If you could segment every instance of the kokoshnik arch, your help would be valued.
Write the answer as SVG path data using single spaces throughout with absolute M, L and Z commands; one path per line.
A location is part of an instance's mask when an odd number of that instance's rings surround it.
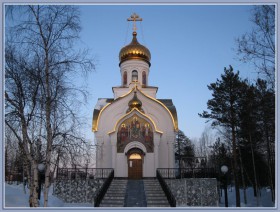
M 122 85 L 113 87 L 114 98 L 99 98 L 93 113 L 93 122 L 92 129 L 95 135 L 96 151 L 96 168 L 113 168 L 115 173 L 115 177 L 126 177 L 134 179 L 139 179 L 145 177 L 156 177 L 156 168 L 174 168 L 175 165 L 174 146 L 175 139 L 178 128 L 177 113 L 171 99 L 156 99 L 158 87 L 150 86 L 149 81 L 151 54 L 149 49 L 139 43 L 137 39 L 136 25 L 136 21 L 143 21 L 138 15 L 134 14 L 127 21 L 134 21 L 134 24 L 131 43 L 121 49 L 119 55 L 119 63 Z

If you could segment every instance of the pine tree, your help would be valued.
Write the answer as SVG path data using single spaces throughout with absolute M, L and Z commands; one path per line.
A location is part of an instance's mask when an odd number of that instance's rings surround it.
M 257 90 L 256 94 L 258 109 L 257 119 L 259 130 L 262 134 L 261 141 L 264 141 L 263 149 L 265 153 L 267 159 L 269 179 L 269 182 L 272 193 L 272 201 L 275 201 L 275 194 L 274 196 L 275 188 L 275 150 L 274 152 L 275 146 L 275 94 L 273 89 L 268 87 L 267 82 L 258 78 L 256 85 Z
M 176 135 L 175 150 L 175 155 L 179 162 L 179 169 L 183 168 L 182 161 L 186 162 L 188 166 L 190 166 L 192 167 L 194 160 L 195 153 L 194 150 L 194 146 L 189 138 L 185 135 L 183 131 L 179 130 L 178 131 Z
M 208 89 L 213 92 L 212 93 L 213 98 L 207 101 L 207 107 L 211 112 L 204 111 L 199 116 L 213 121 L 211 126 L 221 126 L 230 128 L 231 132 L 231 136 L 233 157 L 233 171 L 235 184 L 236 196 L 236 207 L 240 207 L 240 193 L 239 189 L 238 168 L 238 161 L 236 139 L 236 128 L 237 124 L 238 104 L 238 100 L 240 97 L 242 84 L 241 80 L 239 76 L 239 72 L 234 73 L 232 66 L 230 66 L 229 69 L 224 68 L 224 74 L 221 75 L 221 79 L 217 79 L 217 81 L 208 85 Z

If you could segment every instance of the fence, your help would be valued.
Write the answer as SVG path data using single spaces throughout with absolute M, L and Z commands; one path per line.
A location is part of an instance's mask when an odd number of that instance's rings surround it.
M 21 172 L 6 172 L 5 175 L 5 181 L 10 183 L 11 182 L 16 182 L 20 183 L 18 182 L 23 182 L 23 173 Z
M 218 175 L 214 168 L 173 168 L 161 168 L 157 169 L 163 178 L 172 179 L 177 178 L 217 178 L 218 176 Z
M 111 168 L 59 168 L 57 171 L 57 179 L 60 180 L 73 180 L 80 179 L 82 180 L 100 178 L 108 178 L 110 174 L 113 169 Z

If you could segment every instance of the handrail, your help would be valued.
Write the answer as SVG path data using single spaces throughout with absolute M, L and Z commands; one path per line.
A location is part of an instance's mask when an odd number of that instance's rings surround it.
M 99 206 L 103 199 L 112 181 L 114 177 L 114 170 L 112 170 L 108 177 L 105 181 L 100 189 L 96 195 L 95 194 L 94 201 L 94 207 L 99 207 Z
M 176 207 L 176 200 L 174 196 L 168 186 L 165 181 L 161 175 L 162 174 L 158 171 L 160 170 L 157 170 L 157 179 L 158 179 L 161 186 L 168 200 L 171 207 Z

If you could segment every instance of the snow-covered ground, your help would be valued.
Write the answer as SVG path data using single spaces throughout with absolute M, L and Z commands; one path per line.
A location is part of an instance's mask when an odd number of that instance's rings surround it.
M 24 195 L 23 186 L 22 184 L 16 185 L 18 184 L 9 184 L 5 183 L 5 207 L 29 207 L 29 198 L 28 189 L 26 193 Z M 93 207 L 93 205 L 88 203 L 79 203 L 81 204 L 75 203 L 66 203 L 59 199 L 53 195 L 52 196 L 53 189 L 52 185 L 49 190 L 49 194 L 48 207 Z M 44 197 L 43 192 L 43 190 L 41 194 L 40 207 L 43 207 L 43 201 Z
M 240 189 L 240 195 L 241 207 L 274 207 L 274 203 L 272 201 L 270 189 L 262 188 L 260 194 L 259 200 L 258 202 L 256 197 L 254 197 L 253 189 L 254 188 L 250 187 L 246 189 L 247 203 L 246 205 L 245 203 L 243 189 Z M 228 206 L 231 207 L 235 207 L 236 203 L 235 201 L 236 199 L 235 195 L 235 191 L 234 187 L 228 187 Z M 225 206 L 224 201 L 225 203 L 224 190 L 222 190 L 222 195 L 220 198 L 220 207 L 224 207 Z
M 5 183 L 5 207 L 29 207 L 29 203 L 28 198 L 29 200 L 28 190 L 25 195 L 23 189 L 23 184 L 16 185 L 18 184 L 9 184 Z M 261 194 L 258 206 L 257 201 L 253 194 L 253 190 L 251 187 L 247 189 L 247 205 L 244 202 L 243 190 L 240 190 L 241 200 L 241 207 L 275 207 L 271 200 L 271 194 L 269 189 L 262 188 Z M 78 208 L 85 207 L 93 207 L 93 205 L 88 203 L 83 203 L 79 204 L 75 203 L 66 203 L 56 197 L 52 194 L 53 190 L 52 185 L 49 190 L 49 198 L 48 207 L 80 207 Z M 228 199 L 229 207 L 235 207 L 235 192 L 233 186 L 232 188 L 228 187 Z M 224 195 L 222 191 L 222 195 L 220 199 L 220 207 L 224 207 Z M 43 191 L 41 195 L 40 207 L 44 206 L 43 205 Z

